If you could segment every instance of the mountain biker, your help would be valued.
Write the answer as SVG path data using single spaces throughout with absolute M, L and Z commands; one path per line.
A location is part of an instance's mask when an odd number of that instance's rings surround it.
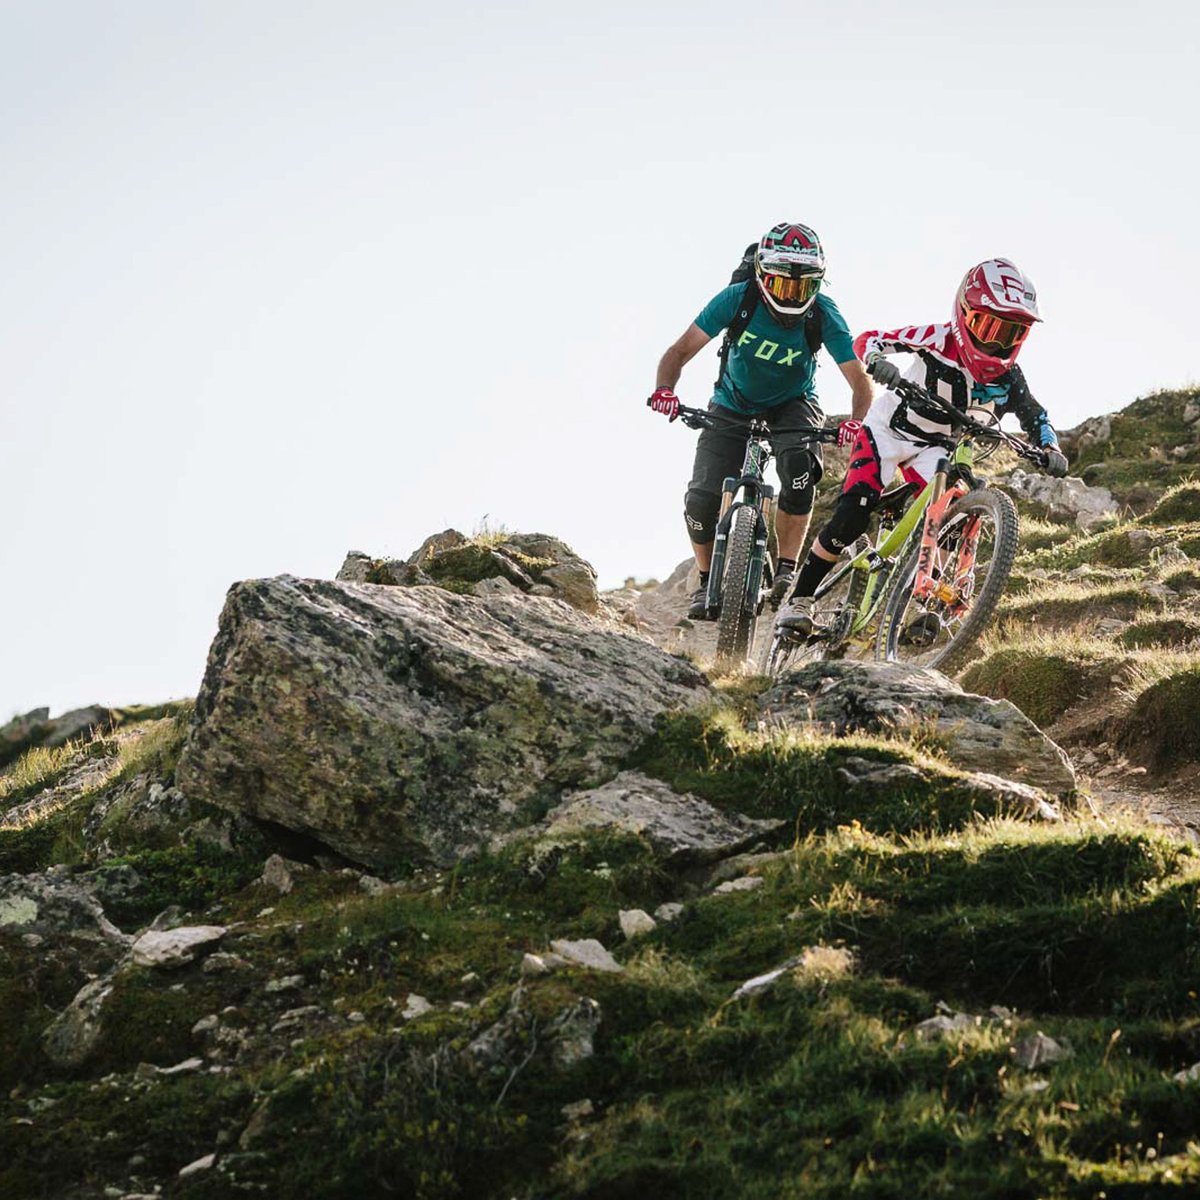
M 690 597 L 688 617 L 706 619 L 706 591 L 724 478 L 739 475 L 751 417 L 768 421 L 781 484 L 776 525 L 780 558 L 771 597 L 777 605 L 792 583 L 822 468 L 819 445 L 787 431 L 797 426 L 821 426 L 824 416 L 814 389 L 815 357 L 806 337 L 806 315 L 814 304 L 819 308 L 821 341 L 839 366 L 852 391 L 852 417 L 839 425 L 839 445 L 849 445 L 858 435 L 872 396 L 872 386 L 853 347 L 848 327 L 834 301 L 820 291 L 825 269 L 825 255 L 815 232 L 803 224 L 783 222 L 764 234 L 753 257 L 754 287 L 738 282 L 726 287 L 710 300 L 684 334 L 665 352 L 659 364 L 650 406 L 673 421 L 679 416 L 679 400 L 674 391 L 684 365 L 719 332 L 744 313 L 747 302 L 753 311 L 742 333 L 732 342 L 708 410 L 729 417 L 716 428 L 701 430 L 685 502 L 685 519 L 700 577 L 700 586 Z
M 910 326 L 889 332 L 867 331 L 855 339 L 854 347 L 872 377 L 886 388 L 904 378 L 953 403 L 956 408 L 987 407 L 1000 415 L 1014 413 L 1028 438 L 1048 453 L 1047 473 L 1064 477 L 1068 465 L 1045 409 L 1034 399 L 1016 359 L 1033 324 L 1040 321 L 1034 283 L 1009 260 L 995 257 L 970 268 L 959 286 L 950 323 Z M 804 635 L 812 633 L 813 595 L 844 549 L 866 531 L 871 510 L 898 467 L 906 480 L 923 488 L 947 450 L 929 442 L 922 435 L 945 436 L 950 427 L 943 421 L 911 412 L 890 389 L 876 398 L 852 447 L 849 467 L 835 513 L 816 537 L 797 578 L 792 600 L 778 612 L 777 626 Z M 885 356 L 901 351 L 914 356 L 903 372 Z

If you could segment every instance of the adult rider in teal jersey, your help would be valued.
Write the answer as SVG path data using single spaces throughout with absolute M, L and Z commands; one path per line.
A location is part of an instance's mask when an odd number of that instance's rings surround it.
M 729 417 L 699 435 L 692 477 L 685 497 L 685 518 L 701 582 L 691 598 L 688 616 L 703 620 L 708 577 L 724 478 L 740 473 L 750 418 L 758 417 L 768 422 L 781 485 L 776 522 L 780 556 L 771 599 L 777 605 L 794 581 L 795 564 L 803 544 L 822 467 L 820 446 L 788 431 L 798 426 L 820 426 L 824 419 L 814 385 L 816 363 L 807 328 L 811 320 L 819 321 L 820 341 L 838 365 L 852 391 L 852 417 L 839 425 L 839 445 L 849 445 L 857 436 L 872 399 L 872 383 L 855 354 L 849 329 L 835 302 L 820 291 L 826 265 L 823 250 L 814 230 L 796 223 L 780 223 L 761 238 L 755 258 L 753 283 L 735 283 L 719 292 L 660 360 L 651 407 L 674 421 L 680 406 L 674 390 L 684 366 L 715 336 L 751 308 L 753 314 L 731 346 L 709 409 Z

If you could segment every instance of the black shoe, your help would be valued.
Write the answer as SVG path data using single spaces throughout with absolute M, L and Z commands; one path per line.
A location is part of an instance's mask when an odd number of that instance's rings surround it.
M 768 598 L 768 602 L 773 610 L 777 610 L 790 591 L 796 579 L 796 573 L 792 570 L 784 570 L 777 574 L 774 579 Z
M 690 595 L 689 606 L 686 614 L 689 619 L 702 621 L 716 618 L 714 613 L 711 618 L 707 605 L 707 585 L 698 589 Z

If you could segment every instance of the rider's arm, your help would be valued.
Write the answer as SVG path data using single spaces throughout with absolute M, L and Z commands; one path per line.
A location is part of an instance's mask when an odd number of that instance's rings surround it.
M 849 361 L 838 364 L 852 391 L 852 420 L 862 421 L 866 416 L 871 404 L 873 392 L 872 383 L 862 363 L 856 358 Z
M 1014 365 L 1010 370 L 1010 387 L 1006 409 L 1016 415 L 1026 435 L 1034 445 L 1044 448 L 1058 448 L 1058 439 L 1045 409 L 1034 398 L 1019 366 Z
M 685 332 L 663 355 L 658 366 L 656 378 L 656 387 L 674 388 L 678 381 L 683 368 L 712 338 L 694 322 Z
M 887 331 L 873 330 L 865 331 L 856 337 L 853 344 L 856 355 L 864 362 L 868 363 L 873 355 L 888 355 L 899 352 L 910 352 L 922 349 L 939 349 L 939 327 L 931 325 L 918 325 Z

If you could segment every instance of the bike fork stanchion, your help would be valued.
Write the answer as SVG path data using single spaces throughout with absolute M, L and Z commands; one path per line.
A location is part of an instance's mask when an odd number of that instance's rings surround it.
M 721 511 L 715 535 L 706 596 L 706 609 L 710 618 L 714 617 L 722 604 L 722 585 L 729 533 L 735 508 L 733 502 L 736 478 L 727 476 L 723 482 Z
M 765 505 L 759 506 L 755 547 L 755 552 L 746 586 L 745 596 L 753 612 L 758 612 L 769 533 L 768 525 L 763 512 Z M 760 485 L 760 497 L 766 503 L 772 498 L 774 489 L 769 485 Z

